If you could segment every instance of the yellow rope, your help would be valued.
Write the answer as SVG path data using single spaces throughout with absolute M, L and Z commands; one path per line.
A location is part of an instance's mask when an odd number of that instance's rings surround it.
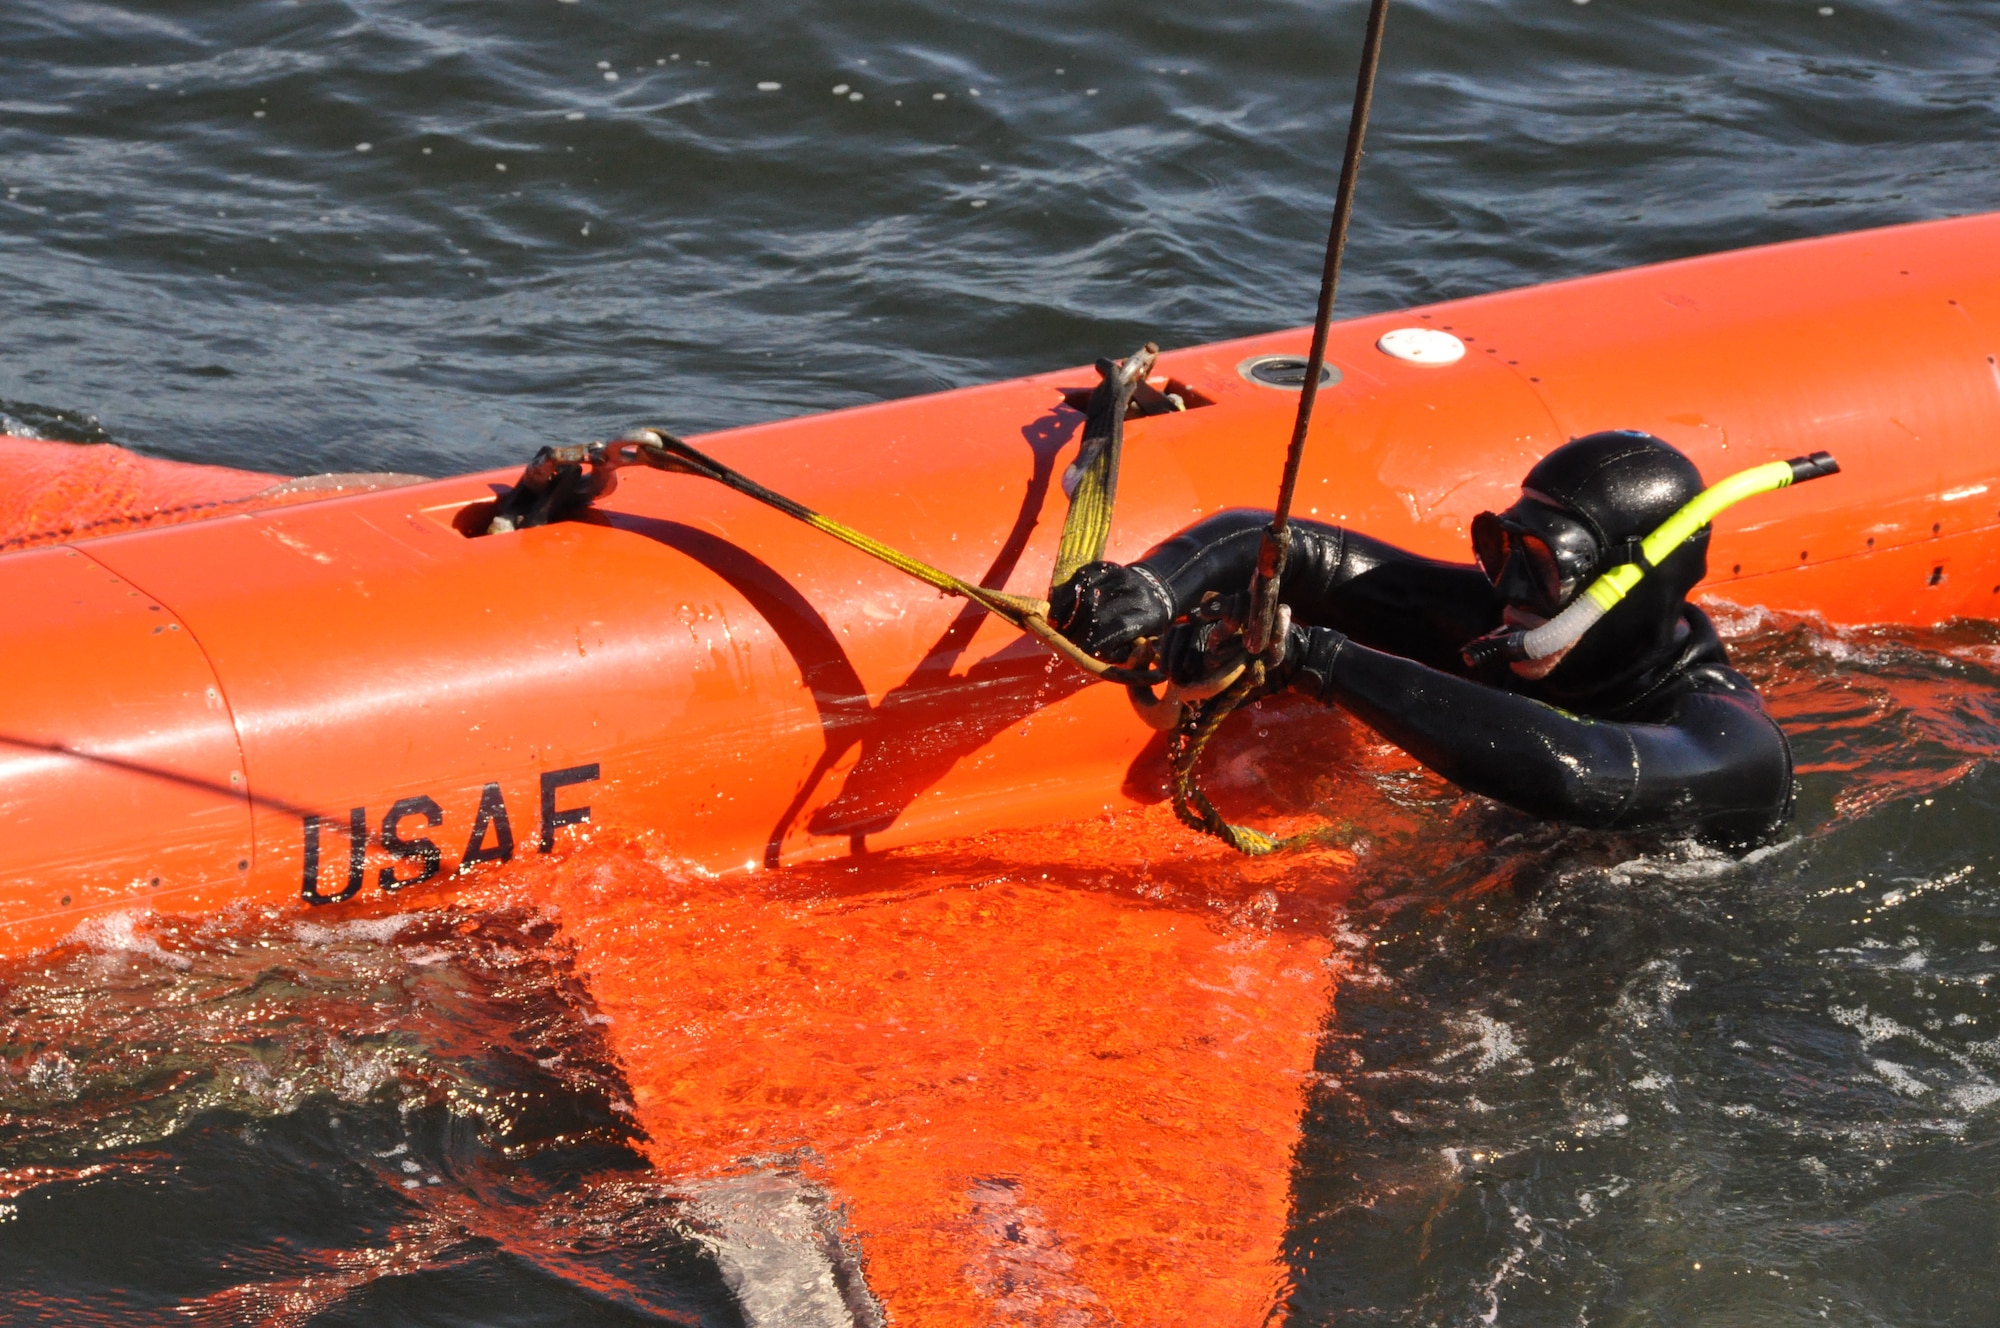
M 1068 581 L 1080 567 L 1100 559 L 1108 542 L 1116 480 L 1116 459 L 1113 446 L 1105 446 L 1085 468 L 1071 498 L 1051 579 L 1052 588 Z
M 606 463 L 614 467 L 638 461 L 658 469 L 708 478 L 764 503 L 888 565 L 947 594 L 972 600 L 1017 628 L 1036 636 L 1062 657 L 1092 676 L 1129 684 L 1159 680 L 1149 671 L 1107 664 L 1085 653 L 1047 622 L 1047 601 L 979 586 L 885 544 L 837 520 L 772 491 L 675 438 L 657 430 L 645 430 L 616 442 L 606 454 Z
M 1208 701 L 1187 706 L 1185 720 L 1170 741 L 1168 755 L 1172 778 L 1170 787 L 1175 813 L 1184 825 L 1214 837 L 1246 856 L 1263 856 L 1325 842 L 1329 831 L 1321 828 L 1277 839 L 1251 827 L 1230 823 L 1218 810 L 1199 785 L 1195 774 L 1201 755 L 1222 724 L 1247 700 L 1261 693 L 1267 679 L 1266 665 L 1260 660 L 1253 660 L 1227 689 Z

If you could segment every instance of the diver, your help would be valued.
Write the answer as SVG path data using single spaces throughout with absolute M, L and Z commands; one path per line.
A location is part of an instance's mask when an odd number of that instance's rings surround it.
M 1639 560 L 1639 543 L 1704 489 L 1697 467 L 1671 445 L 1646 433 L 1614 430 L 1569 441 L 1529 469 L 1518 501 L 1502 513 L 1483 512 L 1472 522 L 1473 565 L 1432 561 L 1342 527 L 1296 520 L 1279 596 L 1292 618 L 1271 682 L 1345 709 L 1458 787 L 1541 817 L 1606 830 L 1690 835 L 1738 853 L 1772 841 L 1791 813 L 1793 782 L 1790 746 L 1747 679 L 1733 669 L 1708 617 L 1684 597 L 1706 575 L 1707 525 L 1669 552 L 1581 637 L 1545 659 L 1512 658 L 1494 645 L 1554 619 L 1607 569 Z M 1190 684 L 1246 657 L 1240 627 L 1269 512 L 1233 509 L 1205 518 L 1130 565 L 1088 563 L 1051 595 L 1051 622 L 1100 660 L 1121 661 L 1150 638 L 1174 680 Z

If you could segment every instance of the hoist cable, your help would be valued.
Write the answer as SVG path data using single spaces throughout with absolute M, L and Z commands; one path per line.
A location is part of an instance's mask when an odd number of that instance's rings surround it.
M 1264 685 L 1266 663 L 1281 657 L 1290 621 L 1280 602 L 1280 588 L 1290 549 L 1289 519 L 1321 378 L 1381 52 L 1389 0 L 1372 0 L 1362 51 L 1341 174 L 1327 242 L 1314 325 L 1298 407 L 1271 522 L 1264 534 L 1251 584 L 1244 642 L 1253 662 L 1224 690 L 1207 700 L 1186 706 L 1173 752 L 1172 792 L 1175 811 L 1184 823 L 1220 838 L 1243 853 L 1257 855 L 1275 851 L 1289 844 L 1223 820 L 1199 786 L 1196 766 L 1208 742 L 1225 718 Z

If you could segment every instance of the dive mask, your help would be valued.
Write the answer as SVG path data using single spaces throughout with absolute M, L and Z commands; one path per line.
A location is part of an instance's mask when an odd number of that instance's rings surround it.
M 1478 563 L 1502 598 L 1551 618 L 1570 600 L 1598 566 L 1602 552 L 1594 532 L 1580 520 L 1548 504 L 1525 497 L 1503 513 L 1481 512 L 1471 523 L 1471 539 Z

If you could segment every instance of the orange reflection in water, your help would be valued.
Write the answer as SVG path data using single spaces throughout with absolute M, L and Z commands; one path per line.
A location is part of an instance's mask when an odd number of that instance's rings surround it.
M 1337 970 L 1325 916 L 1344 896 L 1351 857 L 1339 849 L 1251 863 L 1188 834 L 1159 807 L 1116 818 L 785 871 L 709 881 L 653 865 L 639 847 L 598 844 L 506 882 L 557 903 L 626 1070 L 653 1161 L 665 1174 L 693 1178 L 787 1161 L 824 1185 L 843 1213 L 871 1289 L 901 1324 L 1259 1324 L 1282 1295 L 1289 1175 L 1306 1083 Z

